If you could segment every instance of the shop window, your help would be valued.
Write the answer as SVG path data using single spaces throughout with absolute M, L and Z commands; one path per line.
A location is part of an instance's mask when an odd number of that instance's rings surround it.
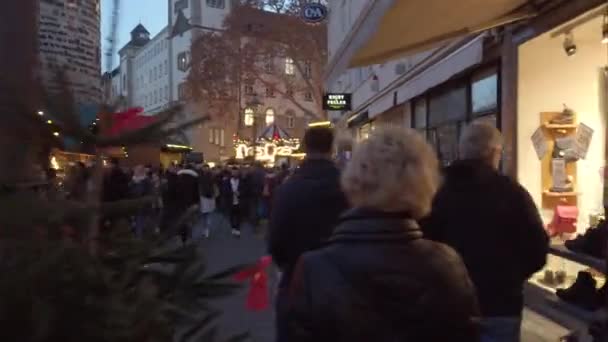
M 436 126 L 444 123 L 462 120 L 466 120 L 467 116 L 467 92 L 465 84 L 456 88 L 452 88 L 448 90 L 431 97 L 429 101 L 428 116 L 428 126 Z
M 494 113 L 497 111 L 498 103 L 498 76 L 494 68 L 490 70 L 474 76 L 471 87 L 471 99 L 473 116 L 483 115 L 489 113 Z
M 266 111 L 265 116 L 265 121 L 266 125 L 270 125 L 274 123 L 275 119 L 275 113 L 274 109 L 270 108 L 269 107 Z

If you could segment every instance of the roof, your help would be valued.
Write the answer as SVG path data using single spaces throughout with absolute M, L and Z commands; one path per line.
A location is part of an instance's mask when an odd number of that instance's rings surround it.
M 145 33 L 149 35 L 150 34 L 148 30 L 140 23 L 131 31 L 132 35 L 134 33 Z

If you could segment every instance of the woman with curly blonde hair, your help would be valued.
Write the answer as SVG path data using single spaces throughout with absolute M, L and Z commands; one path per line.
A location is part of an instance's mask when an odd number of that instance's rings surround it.
M 299 260 L 291 288 L 290 341 L 477 341 L 476 325 L 473 320 L 477 313 L 474 291 L 462 260 L 450 247 L 424 239 L 416 221 L 429 213 L 433 197 L 439 185 L 438 162 L 432 149 L 419 134 L 410 129 L 380 128 L 354 149 L 353 155 L 342 176 L 343 189 L 353 208 L 344 215 L 328 243 L 323 249 L 307 253 Z

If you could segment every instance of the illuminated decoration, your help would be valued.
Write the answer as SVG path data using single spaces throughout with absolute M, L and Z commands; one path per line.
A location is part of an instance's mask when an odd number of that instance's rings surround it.
M 36 113 L 40 116 L 43 116 L 44 114 L 44 112 L 43 111 L 39 111 Z
M 308 127 L 327 127 L 331 126 L 331 122 L 329 121 L 324 121 L 320 122 L 314 122 L 309 124 Z
M 55 132 L 52 134 L 56 137 L 58 137 L 60 135 L 59 132 Z
M 338 111 L 342 111 L 346 110 L 347 111 L 352 110 L 352 94 L 348 93 L 326 93 L 323 97 L 323 109 L 325 110 Z
M 251 127 L 254 123 L 254 112 L 252 108 L 247 108 L 245 109 L 244 122 L 245 126 Z
M 270 125 L 274 123 L 275 119 L 275 113 L 274 109 L 270 108 L 266 109 L 265 118 L 266 125 Z
M 54 122 L 51 120 L 47 120 L 47 124 L 51 124 Z
M 60 165 L 58 164 L 57 159 L 54 155 L 50 160 L 51 168 L 55 170 L 59 170 L 60 169 Z
M 246 140 L 242 140 L 235 136 L 233 140 L 235 149 L 236 159 L 241 160 L 250 157 L 258 161 L 274 164 L 277 157 L 291 157 L 300 147 L 300 139 L 292 138 L 282 129 L 275 124 L 270 124 L 257 139 L 255 144 Z
M 165 145 L 169 148 L 186 149 L 192 149 L 191 147 L 183 145 L 171 144 L 170 144 Z

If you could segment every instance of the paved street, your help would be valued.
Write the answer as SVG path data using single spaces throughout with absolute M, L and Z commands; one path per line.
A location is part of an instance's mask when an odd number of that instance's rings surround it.
M 212 273 L 237 264 L 254 262 L 267 253 L 264 241 L 253 234 L 251 226 L 244 225 L 241 238 L 237 239 L 231 236 L 229 224 L 220 215 L 212 216 L 212 224 L 214 228 L 211 234 L 211 238 L 200 243 L 207 257 L 209 272 Z M 246 288 L 236 296 L 219 300 L 214 304 L 224 312 L 218 323 L 222 337 L 243 332 L 249 331 L 252 337 L 251 342 L 270 342 L 274 340 L 274 312 L 270 309 L 263 312 L 249 312 L 245 307 L 247 292 Z M 271 276 L 271 287 L 273 279 Z

